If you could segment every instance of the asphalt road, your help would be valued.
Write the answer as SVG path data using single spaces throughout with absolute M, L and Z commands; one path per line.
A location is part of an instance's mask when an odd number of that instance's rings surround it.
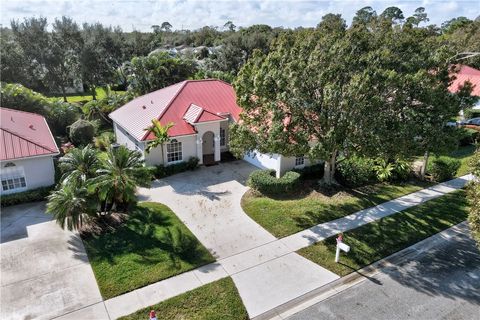
M 372 278 L 367 279 L 359 284 L 310 307 L 288 318 L 289 320 L 340 319 L 383 319 L 387 320 L 400 319 L 430 319 L 434 320 L 445 319 L 469 319 L 480 320 L 480 252 L 474 242 L 467 233 L 457 233 L 452 239 L 441 239 L 425 254 L 414 258 L 397 266 L 386 268 Z

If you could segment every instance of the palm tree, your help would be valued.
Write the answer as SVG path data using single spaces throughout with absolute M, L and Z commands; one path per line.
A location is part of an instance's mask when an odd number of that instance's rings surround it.
M 98 166 L 98 162 L 97 153 L 91 146 L 87 146 L 82 149 L 75 148 L 73 149 L 59 160 L 59 166 L 63 174 L 61 180 L 64 184 L 71 183 L 83 185 L 89 178 L 93 177 Z
M 97 194 L 102 202 L 102 211 L 108 213 L 115 209 L 125 211 L 128 205 L 136 201 L 135 191 L 138 186 L 145 187 L 149 187 L 152 179 L 152 168 L 144 166 L 141 154 L 137 151 L 127 149 L 124 145 L 117 148 L 109 148 L 106 158 L 100 160 L 100 165 L 96 172 L 96 177 L 89 180 L 89 192 Z
M 164 161 L 164 155 L 163 144 L 167 143 L 170 139 L 168 135 L 168 130 L 175 125 L 173 123 L 169 123 L 164 126 L 160 123 L 160 121 L 156 119 L 151 119 L 152 124 L 150 127 L 145 129 L 150 131 L 154 134 L 155 138 L 155 139 L 149 142 L 145 151 L 148 153 L 153 149 L 159 146 L 160 146 L 162 157 L 162 161 Z
M 76 230 L 82 227 L 85 222 L 96 216 L 96 202 L 89 196 L 85 187 L 72 184 L 64 184 L 62 188 L 51 193 L 47 198 L 48 200 L 46 212 L 52 214 L 58 223 L 64 229 L 66 225 L 69 230 Z

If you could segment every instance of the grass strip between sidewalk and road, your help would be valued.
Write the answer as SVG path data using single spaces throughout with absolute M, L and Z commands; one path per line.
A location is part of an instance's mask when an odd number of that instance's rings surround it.
M 169 208 L 163 204 L 148 202 L 144 202 L 139 204 L 128 213 L 128 218 L 118 227 L 111 231 L 107 231 L 98 236 L 89 236 L 83 239 L 86 250 L 102 296 L 107 299 L 182 273 L 215 261 L 214 257 L 208 251 Z
M 339 190 L 336 194 L 328 196 L 314 190 L 305 195 L 280 198 L 274 198 L 262 195 L 256 195 L 250 191 L 245 194 L 242 199 L 242 208 L 251 218 L 275 236 L 279 238 L 287 236 L 319 224 L 334 220 L 362 210 L 422 189 L 430 186 L 434 183 L 418 181 L 413 181 L 408 183 L 401 183 L 393 184 L 383 183 L 352 189 Z
M 127 316 L 119 318 L 125 320 L 141 320 L 148 319 L 149 310 L 155 310 L 157 314 L 157 319 L 182 319 L 197 320 L 201 319 L 216 320 L 244 320 L 248 319 L 247 312 L 242 302 L 238 292 L 231 278 L 224 278 L 169 299 L 147 308 L 145 308 Z
M 351 250 L 347 253 L 341 252 L 340 263 L 335 263 L 336 236 L 328 238 L 314 245 L 301 249 L 297 253 L 342 277 L 412 245 L 420 241 L 466 220 L 468 213 L 468 206 L 465 190 L 459 190 L 424 203 L 349 231 L 343 234 L 343 242 L 350 246 Z

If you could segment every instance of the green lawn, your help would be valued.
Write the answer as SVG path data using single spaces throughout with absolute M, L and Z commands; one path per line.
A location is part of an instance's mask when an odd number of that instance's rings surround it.
M 85 92 L 83 93 L 71 94 L 67 94 L 67 101 L 71 103 L 76 102 L 81 103 L 85 103 L 92 100 L 93 98 L 91 92 Z M 96 98 L 99 99 L 105 98 L 107 95 L 107 91 L 103 88 L 96 88 Z M 50 97 L 50 99 L 56 99 L 60 98 L 64 99 L 62 95 L 58 95 L 54 97 Z M 125 91 L 114 91 L 117 93 L 122 93 Z
M 467 219 L 468 211 L 468 206 L 464 190 L 459 190 L 412 208 L 344 233 L 344 243 L 348 244 L 351 248 L 350 252 L 341 254 L 340 263 L 334 263 L 336 243 L 336 235 L 316 244 L 298 251 L 299 254 L 339 275 L 344 276 L 392 254 Z
M 355 212 L 381 203 L 419 190 L 430 185 L 429 183 L 415 182 L 416 183 L 394 184 L 380 184 L 339 192 L 332 196 L 327 196 L 315 191 L 310 192 L 309 194 L 294 198 L 280 199 L 263 196 L 257 196 L 250 192 L 244 195 L 242 202 L 242 206 L 245 212 L 253 219 L 263 227 L 277 237 L 283 237 L 303 230 L 317 224 L 327 222 L 350 214 Z
M 169 299 L 158 304 L 138 311 L 119 319 L 130 320 L 136 319 L 141 320 L 148 319 L 149 310 L 156 310 L 158 319 L 179 319 L 198 320 L 202 319 L 209 320 L 239 320 L 248 319 L 247 313 L 236 288 L 233 282 L 230 278 L 225 278 L 203 286 L 175 297 Z
M 112 232 L 108 232 L 98 236 L 90 236 L 84 240 L 85 247 L 102 295 L 106 299 L 158 281 L 215 261 L 214 258 L 167 206 L 157 203 L 143 202 L 129 213 L 129 218 L 119 227 Z M 168 231 L 172 232 L 175 242 L 190 243 L 190 245 L 182 251 L 169 240 Z

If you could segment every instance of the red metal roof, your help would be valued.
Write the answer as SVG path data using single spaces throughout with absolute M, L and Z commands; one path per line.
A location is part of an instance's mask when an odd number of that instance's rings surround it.
M 6 108 L 0 108 L 0 160 L 10 160 L 28 157 L 53 154 L 58 154 L 58 148 L 48 126 L 44 117 L 40 115 Z
M 456 79 L 452 83 L 449 88 L 450 92 L 454 93 L 460 90 L 460 89 L 467 81 L 471 83 L 473 87 L 471 95 L 480 97 L 480 70 L 464 65 L 458 65 L 458 73 L 455 74 Z
M 196 133 L 193 125 L 184 119 L 188 111 L 188 119 L 195 117 L 195 123 L 225 119 L 220 114 L 230 114 L 234 120 L 238 121 L 241 109 L 236 102 L 236 96 L 232 86 L 220 80 L 212 79 L 204 80 L 187 80 L 136 98 L 110 114 L 110 118 L 131 134 L 138 140 L 152 140 L 154 135 L 144 129 L 150 127 L 152 118 L 157 118 L 163 126 L 172 121 L 174 125 L 168 132 L 171 137 L 192 134 Z M 198 108 L 190 109 L 192 103 L 204 111 L 198 112 Z

